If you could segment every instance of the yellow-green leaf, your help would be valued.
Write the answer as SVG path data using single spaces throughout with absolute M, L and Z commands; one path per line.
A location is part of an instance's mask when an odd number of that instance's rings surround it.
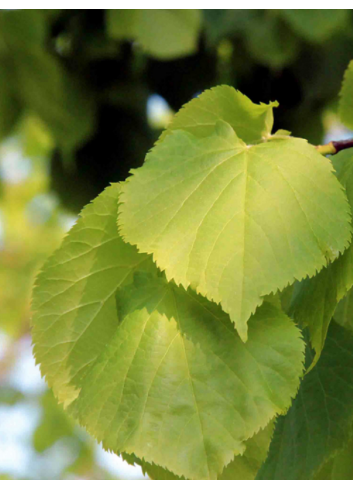
M 186 287 L 191 286 L 199 293 L 220 304 L 230 316 L 242 338 L 246 340 L 248 319 L 262 302 L 263 297 L 307 276 L 312 276 L 347 247 L 351 235 L 350 210 L 345 193 L 332 172 L 332 164 L 304 140 L 283 136 L 274 137 L 265 143 L 251 146 L 244 143 L 228 123 L 219 120 L 212 135 L 201 138 L 182 130 L 173 131 L 149 153 L 142 168 L 135 170 L 123 189 L 119 223 L 122 235 L 126 241 L 137 246 L 140 251 L 151 254 L 160 269 L 165 270 L 167 278 Z

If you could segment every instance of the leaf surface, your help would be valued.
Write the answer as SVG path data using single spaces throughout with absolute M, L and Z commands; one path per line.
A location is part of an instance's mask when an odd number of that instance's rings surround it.
M 335 457 L 331 459 L 324 465 L 315 478 L 317 480 L 353 480 L 353 466 L 352 462 L 353 444 L 353 439 L 351 439 L 346 447 L 338 452 Z
M 221 474 L 217 478 L 217 480 L 254 480 L 261 465 L 266 458 L 274 428 L 274 424 L 272 420 L 265 428 L 261 430 L 252 437 L 244 442 L 245 450 L 242 455 L 235 456 L 233 460 L 226 466 Z M 132 465 L 137 464 L 142 468 L 144 474 L 146 474 L 153 480 L 185 480 L 185 478 L 177 476 L 168 470 L 152 463 L 152 464 L 138 458 L 134 455 L 129 455 L 122 453 L 123 459 Z
M 79 396 L 69 407 L 70 411 L 107 449 L 132 453 L 148 462 L 167 468 L 173 473 L 191 479 L 216 479 L 226 465 L 245 450 L 243 442 L 267 424 L 275 414 L 287 408 L 298 385 L 302 367 L 302 342 L 299 331 L 289 319 L 272 304 L 265 302 L 250 322 L 249 341 L 245 344 L 240 340 L 227 316 L 219 307 L 193 292 L 169 283 L 163 277 L 154 279 L 150 274 L 135 273 L 135 284 L 118 290 L 117 303 L 119 316 L 122 320 L 115 335 L 82 383 Z
M 272 102 L 269 104 L 254 104 L 250 99 L 240 92 L 229 86 L 223 85 L 205 91 L 197 97 L 186 104 L 174 117 L 170 124 L 160 137 L 159 141 L 161 141 L 174 130 L 178 129 L 182 129 L 198 137 L 203 137 L 212 135 L 216 125 L 220 120 L 227 122 L 241 139 L 248 144 L 258 143 L 267 138 L 271 133 L 273 122 L 273 108 L 278 106 L 278 102 Z
M 303 379 L 297 396 L 287 414 L 279 419 L 276 426 L 268 457 L 257 478 L 265 480 L 271 479 L 298 480 L 311 479 L 326 461 L 347 443 L 350 437 L 353 418 L 353 337 L 351 333 L 333 322 L 329 329 L 324 349 L 317 364 Z M 308 351 L 308 359 L 311 363 L 313 355 Z
M 254 480 L 262 464 L 265 460 L 268 452 L 274 427 L 274 423 L 270 422 L 268 426 L 262 430 L 245 442 L 246 449 L 243 455 L 236 456 L 232 462 L 227 466 L 218 478 L 220 480 Z
M 190 286 L 209 299 L 219 303 L 230 316 L 242 338 L 246 340 L 248 319 L 262 302 L 264 296 L 308 275 L 312 276 L 347 247 L 350 238 L 349 207 L 343 190 L 332 172 L 332 164 L 304 140 L 282 136 L 275 137 L 266 143 L 250 146 L 239 139 L 229 124 L 220 120 L 211 136 L 199 138 L 185 131 L 174 131 L 148 154 L 144 166 L 136 171 L 124 187 L 119 222 L 122 236 L 142 252 L 150 253 L 160 269 L 165 270 L 168 280 L 172 279 L 186 288 Z
M 330 264 L 314 277 L 305 280 L 297 286 L 297 291 L 290 309 L 290 314 L 293 315 L 295 320 L 305 326 L 308 326 L 311 344 L 317 354 L 313 363 L 317 361 L 324 346 L 328 328 L 337 306 L 353 285 L 353 246 L 351 243 L 347 250 L 336 260 Z M 351 209 L 353 205 L 353 150 L 346 150 L 331 158 L 337 173 L 337 177 L 345 189 Z M 347 304 L 341 306 L 341 313 L 350 306 Z
M 353 331 L 353 289 L 351 288 L 344 298 L 340 301 L 335 310 L 334 317 L 335 321 L 342 326 L 343 326 L 352 331 Z
M 78 394 L 75 383 L 80 381 L 116 330 L 118 323 L 115 301 L 115 293 L 118 286 L 128 283 L 132 278 L 135 267 L 154 267 L 149 257 L 137 253 L 134 248 L 123 243 L 116 230 L 117 205 L 120 186 L 116 184 L 108 188 L 91 204 L 84 209 L 77 223 L 71 230 L 60 248 L 49 258 L 37 279 L 33 295 L 33 330 L 34 354 L 48 383 L 60 401 L 69 404 Z
M 109 450 L 134 454 L 147 462 L 166 467 L 177 475 L 197 479 L 216 478 L 233 458 L 244 451 L 244 441 L 269 423 L 275 414 L 286 411 L 297 390 L 303 366 L 303 343 L 299 331 L 291 320 L 272 303 L 266 301 L 250 321 L 249 341 L 245 344 L 241 341 L 228 317 L 219 306 L 196 294 L 166 281 L 148 256 L 137 253 L 136 248 L 122 241 L 116 226 L 117 202 L 120 187 L 114 184 L 87 207 L 61 247 L 46 264 L 38 278 L 33 301 L 34 314 L 33 323 L 34 354 L 44 376 L 72 415 Z

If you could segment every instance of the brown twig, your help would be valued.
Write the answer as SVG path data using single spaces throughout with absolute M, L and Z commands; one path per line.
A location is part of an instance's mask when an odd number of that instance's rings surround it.
M 332 141 L 327 144 L 323 145 L 316 146 L 316 148 L 320 154 L 325 155 L 332 155 L 336 154 L 344 149 L 353 148 L 353 138 L 348 139 L 339 141 Z

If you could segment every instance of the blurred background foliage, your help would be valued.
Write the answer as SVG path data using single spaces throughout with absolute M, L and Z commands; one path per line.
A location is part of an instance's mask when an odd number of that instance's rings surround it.
M 279 101 L 280 105 L 275 111 L 275 129 L 284 128 L 314 144 L 348 134 L 337 122 L 336 109 L 343 73 L 353 55 L 353 10 L 163 10 L 0 10 L 0 393 L 0 478 L 76 478 L 99 479 L 144 477 L 139 468 L 131 468 L 117 456 L 107 454 L 84 432 L 69 419 L 47 389 L 32 359 L 30 333 L 30 297 L 35 275 L 46 257 L 56 248 L 82 208 L 111 182 L 125 180 L 130 169 L 142 165 L 144 157 L 174 113 L 185 103 L 205 89 L 220 84 L 230 84 L 257 102 Z

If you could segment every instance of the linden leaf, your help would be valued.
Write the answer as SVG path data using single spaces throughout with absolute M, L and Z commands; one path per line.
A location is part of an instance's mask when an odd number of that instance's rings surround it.
M 327 462 L 320 470 L 315 476 L 315 480 L 353 480 L 353 466 L 352 462 L 353 444 L 353 439 L 352 437 L 346 447 L 336 453 L 336 455 Z
M 331 163 L 304 140 L 287 137 L 276 137 L 263 144 L 248 146 L 238 138 L 231 126 L 220 120 L 211 136 L 199 138 L 185 131 L 178 130 L 169 135 L 148 154 L 144 166 L 134 172 L 123 189 L 119 222 L 122 235 L 129 243 L 137 245 L 140 251 L 152 254 L 157 266 L 166 272 L 167 278 L 186 287 L 190 286 L 209 299 L 219 303 L 230 316 L 243 340 L 247 339 L 247 321 L 266 296 L 307 275 L 312 276 L 347 247 L 351 232 L 349 208 L 344 191 L 333 174 Z
M 243 442 L 268 423 L 276 413 L 285 411 L 297 389 L 303 365 L 303 344 L 299 331 L 286 315 L 266 301 L 252 319 L 248 342 L 244 344 L 237 335 L 228 317 L 219 306 L 196 294 L 168 282 L 162 277 L 154 277 L 149 274 L 136 273 L 134 285 L 117 290 L 117 308 L 121 321 L 115 335 L 88 374 L 80 385 L 80 395 L 69 407 L 69 412 L 110 450 L 135 454 L 139 458 L 168 469 L 177 475 L 192 479 L 216 479 L 226 465 L 245 450 Z
M 345 73 L 341 91 L 340 96 L 339 113 L 341 121 L 349 128 L 353 129 L 353 61 L 351 61 Z
M 353 289 L 351 288 L 347 294 L 338 304 L 335 310 L 334 314 L 334 318 L 337 323 L 353 332 Z M 353 267 L 353 262 L 350 266 Z
M 233 460 L 226 466 L 221 474 L 216 478 L 219 480 L 254 480 L 261 465 L 266 458 L 274 428 L 274 424 L 272 420 L 265 428 L 261 430 L 252 437 L 244 442 L 245 450 L 242 455 L 235 456 Z M 151 480 L 185 480 L 185 478 L 177 476 L 170 471 L 159 466 L 153 463 L 149 463 L 136 457 L 134 454 L 130 455 L 122 453 L 123 459 L 132 465 L 136 464 L 140 466 L 144 474 L 148 475 Z
M 137 253 L 134 248 L 123 243 L 116 230 L 117 204 L 120 186 L 116 184 L 106 190 L 91 204 L 84 209 L 80 218 L 63 242 L 62 246 L 49 258 L 37 279 L 33 295 L 33 330 L 34 354 L 48 383 L 60 401 L 69 404 L 78 394 L 79 390 L 76 386 L 100 353 L 116 330 L 118 323 L 115 302 L 115 294 L 117 287 L 129 282 L 136 267 L 155 267 L 148 256 Z
M 297 396 L 287 414 L 278 420 L 270 447 L 268 458 L 260 470 L 258 478 L 264 480 L 304 480 L 313 478 L 322 465 L 340 449 L 344 447 L 351 435 L 351 428 L 353 420 L 353 337 L 351 333 L 334 323 L 329 328 L 325 347 L 317 364 L 304 378 Z M 308 350 L 308 360 L 312 362 L 312 354 Z
M 353 285 L 353 245 L 351 244 L 346 251 L 314 277 L 303 281 L 297 288 L 290 310 L 290 314 L 294 316 L 295 320 L 303 325 L 308 327 L 310 336 L 310 342 L 316 353 L 313 365 L 314 366 L 318 359 L 324 346 L 329 325 L 337 306 Z M 337 177 L 345 189 L 352 210 L 353 204 L 353 150 L 346 150 L 331 158 L 337 173 Z M 341 314 L 350 307 L 349 304 L 350 297 L 346 301 L 340 308 Z M 343 319 L 341 315 L 339 323 Z
M 218 478 L 220 480 L 254 480 L 262 464 L 265 460 L 268 452 L 274 428 L 274 423 L 270 422 L 268 426 L 262 430 L 245 442 L 246 448 L 244 454 L 236 457 L 234 459 L 224 470 Z
M 47 263 L 39 276 L 34 293 L 33 339 L 35 356 L 49 384 L 71 414 L 108 449 L 133 454 L 147 462 L 166 467 L 177 475 L 197 479 L 216 478 L 233 458 L 244 451 L 244 442 L 260 429 L 266 426 L 273 416 L 286 410 L 297 390 L 303 366 L 303 342 L 299 331 L 291 320 L 273 303 L 265 302 L 250 321 L 249 341 L 245 344 L 241 341 L 228 317 L 219 306 L 196 294 L 166 281 L 148 256 L 139 254 L 135 247 L 123 242 L 116 226 L 119 186 L 115 185 L 106 190 L 87 208 L 60 248 Z M 130 278 L 135 270 L 133 284 Z
M 162 141 L 168 134 L 177 129 L 183 129 L 198 137 L 210 136 L 213 132 L 218 121 L 222 120 L 230 125 L 241 139 L 248 144 L 258 143 L 270 136 L 273 125 L 273 108 L 278 106 L 278 102 L 272 102 L 268 105 L 263 103 L 259 104 L 254 104 L 250 99 L 240 92 L 229 86 L 223 85 L 205 91 L 200 95 L 189 102 L 176 114 L 170 124 L 160 137 L 159 141 Z

